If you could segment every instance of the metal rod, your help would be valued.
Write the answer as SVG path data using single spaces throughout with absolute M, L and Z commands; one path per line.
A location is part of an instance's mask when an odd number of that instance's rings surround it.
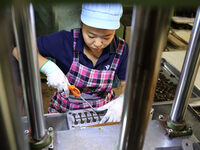
M 36 42 L 35 27 L 35 25 L 33 7 L 31 4 L 29 5 L 25 3 L 18 3 L 21 5 L 16 5 L 13 12 L 14 17 L 13 15 L 15 34 L 18 51 L 20 66 L 20 71 L 22 79 L 22 83 L 24 92 L 24 97 L 26 102 L 26 106 L 28 111 L 28 115 L 31 129 L 31 135 L 34 140 L 39 140 L 43 137 L 45 136 L 45 124 L 43 116 L 43 106 L 41 92 L 41 88 L 40 75 L 38 65 L 38 58 Z
M 123 109 L 122 122 L 119 150 L 128 150 L 132 149 L 137 150 L 141 150 L 143 146 L 144 139 L 147 126 L 149 119 L 151 107 L 154 96 L 155 89 L 160 66 L 161 57 L 161 53 L 164 48 L 166 44 L 169 25 L 169 21 L 171 16 L 172 11 L 170 9 L 134 7 L 133 11 L 132 24 L 131 41 L 128 64 L 127 81 L 125 96 L 125 100 Z
M 174 101 L 170 115 L 170 120 L 176 123 L 177 122 L 183 122 L 185 119 L 186 110 L 188 105 L 189 99 L 192 93 L 192 91 L 200 62 L 200 37 L 200 8 L 198 8 L 196 15 L 195 21 L 193 27 L 189 43 L 184 61 L 182 68 L 180 78 L 177 87 L 175 96 Z
M 0 65 L 0 123 L 0 149 L 9 150 L 27 150 L 29 149 L 27 141 L 25 140 L 23 131 L 24 127 L 20 118 L 20 98 L 18 94 L 17 96 L 17 85 L 14 83 L 17 83 L 14 77 L 14 74 L 12 66 L 12 58 L 11 60 L 12 52 L 12 43 L 11 36 L 12 38 L 11 31 L 12 33 L 11 13 L 9 8 L 7 7 L 2 7 L 0 10 Z

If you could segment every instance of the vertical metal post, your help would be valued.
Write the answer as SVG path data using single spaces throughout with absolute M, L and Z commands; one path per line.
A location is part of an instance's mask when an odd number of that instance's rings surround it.
M 149 119 L 150 111 L 153 99 L 158 75 L 160 67 L 161 53 L 164 48 L 166 44 L 169 25 L 169 21 L 171 16 L 172 11 L 170 9 L 154 8 L 148 8 L 134 7 L 133 11 L 132 24 L 131 42 L 128 63 L 127 82 L 125 94 L 125 100 L 123 109 L 122 122 L 119 150 L 128 150 L 132 149 L 137 150 L 141 150 L 143 146 L 144 139 L 147 126 Z
M 193 89 L 194 83 L 197 73 L 200 62 L 200 8 L 198 8 L 196 15 L 195 21 L 193 27 L 189 43 L 184 61 L 181 72 L 181 74 L 178 85 L 177 87 L 174 101 L 170 115 L 170 120 L 175 123 L 178 122 L 183 122 L 185 119 L 186 110 L 187 108 L 189 99 L 191 95 Z
M 18 51 L 20 66 L 24 96 L 26 102 L 26 106 L 28 111 L 28 115 L 31 129 L 31 135 L 34 140 L 39 140 L 43 137 L 45 136 L 45 125 L 43 115 L 43 108 L 41 92 L 41 88 L 40 75 L 38 65 L 38 58 L 36 42 L 35 27 L 34 14 L 33 7 L 31 4 L 29 5 L 25 3 L 19 3 L 15 5 L 13 12 L 13 17 L 15 33 Z
M 20 110 L 19 105 L 20 107 L 19 101 L 20 103 L 19 95 L 17 95 L 16 84 L 14 83 L 18 83 L 15 80 L 12 67 L 11 60 L 12 50 L 11 52 L 12 44 L 8 42 L 11 41 L 11 33 L 12 29 L 11 18 L 10 7 L 4 6 L 5 7 L 0 7 L 0 41 L 0 149 L 9 150 L 28 150 L 29 148 L 27 142 L 24 137 L 22 120 L 20 118 Z

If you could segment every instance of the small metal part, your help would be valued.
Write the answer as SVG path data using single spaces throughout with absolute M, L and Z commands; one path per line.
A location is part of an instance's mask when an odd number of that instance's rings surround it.
M 168 132 L 171 133 L 173 132 L 173 129 L 169 129 Z
M 180 130 L 178 125 L 178 127 L 176 127 L 171 125 L 170 123 L 170 126 L 167 118 L 169 118 L 164 116 L 164 117 L 161 121 L 159 118 L 159 123 L 164 132 L 164 135 L 166 135 L 170 138 L 179 137 L 185 136 L 192 135 L 192 131 L 193 132 L 191 127 L 186 125 L 185 125 L 183 129 Z
M 53 127 L 49 127 L 48 129 L 51 140 L 51 142 L 49 144 L 48 149 L 50 150 L 54 150 L 55 148 L 54 147 L 55 143 L 54 139 L 55 141 L 55 135 L 54 128 Z
M 81 95 L 80 98 L 89 105 L 94 112 L 96 112 L 96 111 L 89 102 L 85 100 Z
M 159 120 L 163 120 L 164 118 L 164 116 L 163 115 L 159 115 Z
M 54 131 L 53 130 L 53 127 L 49 127 L 48 130 L 50 132 Z
M 29 134 L 29 130 L 25 130 L 24 132 L 25 134 Z
M 98 113 L 97 112 L 98 120 L 101 121 L 100 114 Z
M 53 141 L 54 137 L 54 132 L 52 132 L 54 131 L 50 132 L 47 130 L 46 129 L 46 133 L 44 137 L 38 141 L 33 140 L 31 136 L 29 135 L 28 134 L 28 139 L 30 144 L 30 148 L 33 149 L 38 149 L 38 150 L 40 149 L 49 148 L 49 145 L 52 144 L 53 144 L 54 140 Z
M 50 144 L 48 149 L 51 150 L 55 149 L 54 148 L 53 144 Z
M 167 126 L 171 129 L 175 130 L 176 131 L 180 131 L 185 130 L 183 129 L 187 126 L 186 125 L 185 121 L 184 121 L 180 123 L 176 123 L 172 121 L 168 118 L 167 122 Z
M 92 121 L 94 122 L 98 121 L 94 118 L 94 112 L 90 111 L 92 117 Z
M 84 124 L 84 122 L 81 115 L 82 115 L 82 113 L 78 113 L 78 114 L 80 117 L 80 123 L 83 124 Z
M 87 112 L 84 112 L 84 113 L 86 117 L 86 122 L 89 123 L 90 123 L 90 120 L 88 119 Z
M 149 119 L 150 120 L 152 120 L 154 112 L 154 108 L 151 108 Z
M 74 124 L 77 125 L 78 123 L 78 121 L 76 119 L 76 114 L 74 112 L 72 115 L 74 118 Z

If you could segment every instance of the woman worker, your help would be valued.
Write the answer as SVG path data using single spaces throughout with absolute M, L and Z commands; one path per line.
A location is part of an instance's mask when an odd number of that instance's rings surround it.
M 82 22 L 82 29 L 74 29 L 70 32 L 66 31 L 62 31 L 37 38 L 37 43 L 39 52 L 38 56 L 40 71 L 47 76 L 47 84 L 52 87 L 56 88 L 58 90 L 52 97 L 48 111 L 50 113 L 63 113 L 70 109 L 71 110 L 76 109 L 91 108 L 88 104 L 80 99 L 70 96 L 69 95 L 68 83 L 75 85 L 81 92 L 83 98 L 99 111 L 107 109 L 107 112 L 101 122 L 115 122 L 120 121 L 121 117 L 124 93 L 126 72 L 128 55 L 128 46 L 125 41 L 115 36 L 115 32 L 120 26 L 120 18 L 122 15 L 122 6 L 119 4 L 88 4 L 82 4 L 81 20 Z M 112 89 L 113 80 L 115 75 L 117 75 L 121 82 L 122 94 L 117 98 Z M 56 63 L 52 62 L 44 57 L 50 57 L 55 59 Z M 14 49 L 13 55 L 16 56 L 16 49 Z

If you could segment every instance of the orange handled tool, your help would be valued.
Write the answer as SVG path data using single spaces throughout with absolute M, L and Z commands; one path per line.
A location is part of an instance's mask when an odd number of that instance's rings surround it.
M 68 85 L 68 87 L 71 93 L 77 98 L 81 96 L 81 94 L 78 88 L 77 88 L 73 85 Z
M 71 93 L 77 98 L 79 98 L 79 97 L 90 106 L 95 113 L 96 113 L 96 111 L 89 102 L 88 102 L 82 97 L 80 92 L 78 88 L 77 88 L 73 85 L 68 85 L 68 87 Z

